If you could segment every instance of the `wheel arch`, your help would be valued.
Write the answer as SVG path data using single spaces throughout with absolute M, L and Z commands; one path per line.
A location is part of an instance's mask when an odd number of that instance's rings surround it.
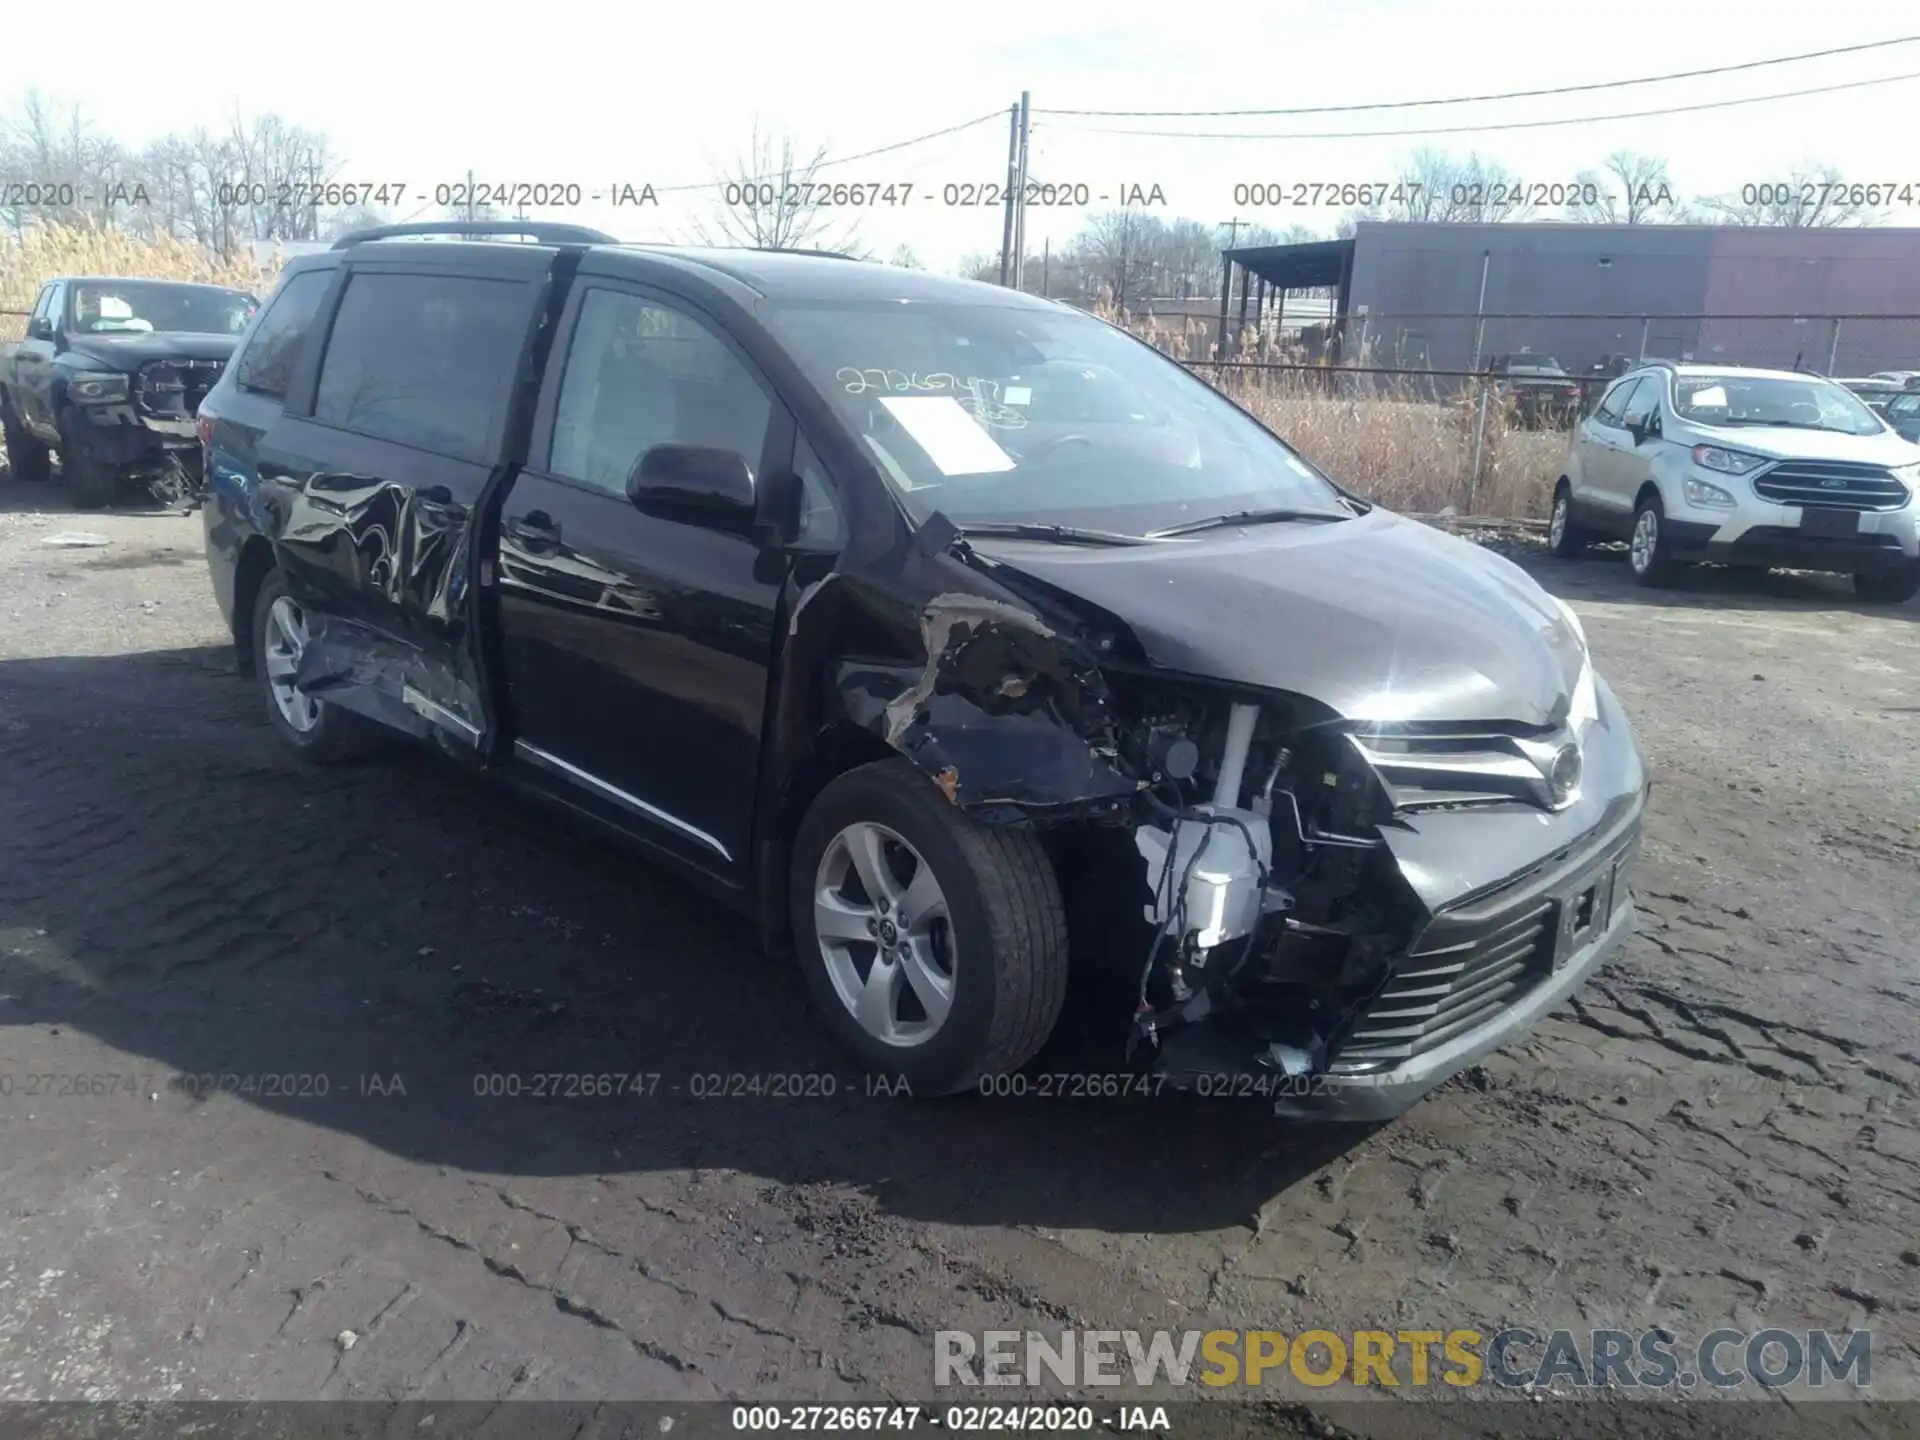
M 263 537 L 255 535 L 246 540 L 236 561 L 231 631 L 236 653 L 236 664 L 241 672 L 251 674 L 253 669 L 252 615 L 261 586 L 276 567 L 272 545 Z

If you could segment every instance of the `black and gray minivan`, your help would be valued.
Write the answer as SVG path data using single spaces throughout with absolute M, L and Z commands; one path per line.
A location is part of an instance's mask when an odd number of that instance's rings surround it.
M 1627 881 L 1648 783 L 1631 725 L 1591 664 L 1579 620 L 1509 560 L 1368 504 L 1214 389 L 1129 334 L 1066 306 L 1003 289 L 829 255 L 630 246 L 575 227 L 503 222 L 379 228 L 292 263 L 199 415 L 208 487 L 204 516 L 215 590 L 269 722 L 302 757 L 333 759 L 408 733 L 601 827 L 756 918 L 766 946 L 803 966 L 822 1021 L 861 1064 L 927 1095 L 966 1089 L 1027 1062 L 1049 1036 L 1071 981 L 1106 979 L 1125 998 L 1112 1067 L 1190 1085 L 1221 1077 L 1289 1112 L 1390 1116 L 1548 1011 L 1621 944 L 1633 921 Z

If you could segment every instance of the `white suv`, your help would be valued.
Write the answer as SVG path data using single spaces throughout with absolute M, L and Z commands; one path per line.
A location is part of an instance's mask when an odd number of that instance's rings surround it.
M 1861 598 L 1900 603 L 1920 592 L 1920 504 L 1920 447 L 1907 441 L 1842 385 L 1806 373 L 1654 362 L 1617 379 L 1592 413 L 1578 424 L 1554 498 L 1549 534 L 1555 555 L 1573 557 L 1593 538 L 1628 538 L 1632 576 L 1639 584 L 1665 585 L 1681 562 L 1705 560 L 1752 568 L 1778 567 L 1851 573 Z

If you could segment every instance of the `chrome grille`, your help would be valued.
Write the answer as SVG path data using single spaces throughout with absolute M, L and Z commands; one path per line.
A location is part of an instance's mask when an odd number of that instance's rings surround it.
M 226 362 L 217 360 L 162 360 L 149 362 L 142 367 L 137 378 L 136 399 L 142 411 L 161 418 L 184 419 L 194 417 L 201 402 L 220 377 Z
M 1467 932 L 1442 920 L 1429 927 L 1422 940 L 1354 1024 L 1329 1067 L 1331 1075 L 1366 1074 L 1404 1062 L 1490 1019 L 1549 974 L 1556 935 L 1554 902 L 1543 899 L 1489 929 L 1477 925 Z
M 1815 461 L 1783 461 L 1754 479 L 1754 491 L 1763 498 L 1784 504 L 1833 506 L 1865 510 L 1887 510 L 1901 508 L 1910 498 L 1910 490 L 1885 467 L 1859 463 Z
M 1567 731 L 1527 736 L 1498 732 L 1477 734 L 1355 733 L 1348 737 L 1379 777 L 1396 812 L 1512 801 L 1557 808 L 1548 782 L 1556 754 L 1572 737 Z

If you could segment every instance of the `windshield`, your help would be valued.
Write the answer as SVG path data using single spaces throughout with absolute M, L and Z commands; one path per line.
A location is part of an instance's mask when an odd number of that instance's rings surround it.
M 1883 433 L 1885 427 L 1868 407 L 1842 386 L 1815 378 L 1726 376 L 1680 378 L 1675 381 L 1674 411 L 1689 422 L 1711 426 L 1774 426 L 1828 431 L 1861 436 Z
M 1512 357 L 1506 360 L 1501 367 L 1507 374 L 1518 374 L 1564 375 L 1566 373 L 1557 360 L 1551 357 L 1543 357 L 1529 355 Z
M 1071 310 L 891 302 L 792 302 L 774 307 L 767 320 L 890 481 L 917 522 L 938 511 L 956 524 L 1042 521 L 1133 534 L 1233 511 L 1291 509 L 1346 518 L 1336 490 L 1325 478 L 1206 383 L 1113 326 Z
M 207 286 L 147 281 L 111 281 L 77 285 L 75 292 L 72 329 L 76 333 L 130 333 L 179 332 L 236 335 L 244 331 L 259 301 L 246 293 Z

